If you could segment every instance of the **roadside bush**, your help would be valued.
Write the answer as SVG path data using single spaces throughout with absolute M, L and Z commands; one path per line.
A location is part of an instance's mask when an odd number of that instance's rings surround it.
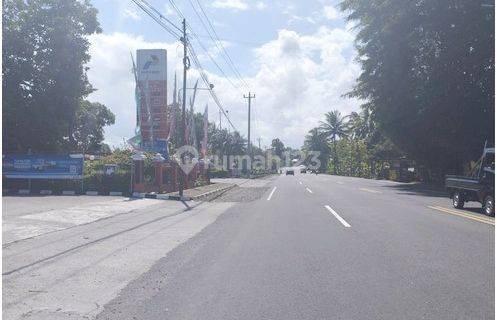
M 229 172 L 224 170 L 213 170 L 215 169 L 208 171 L 209 178 L 227 178 L 229 176 Z
M 84 166 L 84 191 L 97 191 L 100 193 L 107 193 L 111 191 L 123 192 L 125 194 L 129 194 L 131 183 L 131 175 L 133 167 L 132 154 L 132 150 L 126 150 L 116 149 L 113 153 L 94 160 L 86 160 Z M 144 178 L 147 183 L 153 183 L 155 173 L 154 171 L 153 154 L 145 154 L 146 156 L 144 167 Z M 117 170 L 112 176 L 105 175 L 104 168 L 106 164 L 112 164 L 117 165 Z
M 196 187 L 200 187 L 206 185 L 208 185 L 209 184 L 206 178 L 205 180 L 205 177 L 201 176 L 200 175 L 194 183 L 195 188 Z
M 84 191 L 97 191 L 104 194 L 112 191 L 123 192 L 123 194 L 129 194 L 130 190 L 131 178 L 131 172 L 129 171 L 119 170 L 110 176 L 105 175 L 103 171 L 98 171 L 84 177 Z

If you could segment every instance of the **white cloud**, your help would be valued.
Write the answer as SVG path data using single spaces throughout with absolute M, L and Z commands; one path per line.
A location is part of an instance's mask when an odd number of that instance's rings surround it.
M 136 21 L 141 20 L 141 17 L 139 13 L 133 9 L 127 8 L 123 10 L 123 15 L 125 18 L 129 18 Z
M 167 3 L 164 7 L 164 12 L 166 16 L 175 16 L 176 14 L 176 13 L 172 7 L 168 4 Z
M 354 60 L 355 54 L 353 46 L 354 34 L 345 28 L 334 28 L 321 27 L 313 35 L 302 35 L 290 30 L 279 30 L 277 39 L 267 43 L 253 51 L 255 59 L 250 68 L 257 70 L 254 76 L 245 78 L 256 95 L 253 107 L 252 137 L 254 143 L 259 136 L 263 139 L 263 145 L 269 145 L 271 139 L 278 137 L 286 144 L 295 147 L 300 147 L 307 132 L 319 124 L 325 112 L 335 109 L 345 113 L 358 109 L 359 101 L 340 97 L 350 90 L 360 72 L 360 68 Z M 121 33 L 108 34 L 90 36 L 92 58 L 89 64 L 89 80 L 98 90 L 90 96 L 90 100 L 104 102 L 116 115 L 116 124 L 106 130 L 106 140 L 113 145 L 121 143 L 123 139 L 133 136 L 135 119 L 134 82 L 131 71 L 130 51 L 134 53 L 137 48 L 164 48 L 168 50 L 168 98 L 170 102 L 173 84 L 174 70 L 180 71 L 182 52 L 179 43 L 152 43 L 144 41 L 143 38 Z M 229 112 L 230 117 L 237 128 L 246 136 L 247 120 L 247 103 L 243 96 L 245 89 L 235 89 L 228 80 L 216 74 L 208 73 L 210 82 L 215 83 L 215 89 L 220 99 Z M 200 91 L 196 105 L 197 111 L 203 110 L 205 103 L 209 103 L 209 118 L 213 121 L 219 122 L 218 109 L 205 91 Z M 193 67 L 188 74 L 188 87 L 199 77 Z M 181 72 L 177 72 L 180 81 Z
M 248 9 L 248 4 L 243 0 L 215 0 L 212 4 L 212 6 L 216 8 L 238 10 L 242 11 Z
M 331 20 L 335 20 L 341 18 L 340 12 L 333 6 L 324 6 L 323 11 L 323 13 L 326 19 Z
M 267 8 L 267 4 L 265 2 L 261 1 L 257 1 L 255 5 L 255 7 L 259 10 L 263 10 Z
M 341 95 L 351 89 L 360 70 L 351 54 L 353 41 L 353 35 L 342 29 L 329 29 L 323 26 L 316 34 L 309 36 L 302 36 L 293 31 L 281 30 L 278 35 L 278 39 L 266 44 L 260 48 L 256 52 L 259 71 L 253 82 L 257 85 L 256 90 L 263 106 L 260 110 L 265 112 L 259 117 L 262 122 L 262 131 L 265 138 L 278 137 L 293 146 L 300 146 L 307 131 L 318 124 L 324 113 L 336 108 L 345 114 L 358 108 L 358 101 L 342 98 Z
M 123 142 L 123 138 L 130 138 L 133 136 L 135 121 L 134 82 L 130 52 L 135 56 L 136 49 L 145 48 L 164 48 L 168 50 L 168 66 L 169 70 L 179 69 L 182 60 L 177 58 L 181 51 L 179 43 L 156 43 L 143 41 L 143 38 L 121 33 L 114 33 L 109 35 L 103 34 L 91 35 L 89 38 L 91 44 L 90 49 L 91 59 L 88 65 L 90 69 L 88 73 L 89 81 L 98 90 L 90 95 L 89 100 L 102 102 L 116 114 L 116 124 L 110 127 L 106 128 L 106 141 L 112 145 L 117 145 Z M 171 78 L 171 71 L 169 75 Z

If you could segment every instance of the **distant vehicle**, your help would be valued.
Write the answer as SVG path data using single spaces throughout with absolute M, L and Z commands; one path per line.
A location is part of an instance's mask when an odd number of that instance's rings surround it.
M 286 170 L 286 175 L 294 175 L 294 170 L 292 169 L 288 170 Z
M 300 171 L 300 173 L 307 173 L 307 169 L 305 168 L 301 168 Z
M 445 186 L 452 200 L 453 206 L 456 208 L 463 208 L 465 202 L 472 201 L 477 201 L 481 203 L 485 214 L 489 216 L 494 216 L 495 184 L 495 152 L 494 148 L 484 148 L 483 154 L 473 169 L 469 176 L 446 175 Z

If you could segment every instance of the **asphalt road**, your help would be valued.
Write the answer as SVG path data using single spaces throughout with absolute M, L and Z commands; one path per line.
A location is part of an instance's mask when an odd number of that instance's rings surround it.
M 158 261 L 179 245 L 194 236 L 204 228 L 215 221 L 233 203 L 194 203 L 184 204 L 178 201 L 105 197 L 73 197 L 7 197 L 3 199 L 2 306 L 2 319 L 73 320 L 92 319 L 102 311 L 104 305 L 110 301 L 133 280 L 145 273 Z
M 476 206 L 467 210 L 452 210 L 448 199 L 443 194 L 396 183 L 324 175 L 298 174 L 294 176 L 280 176 L 268 181 L 261 198 L 242 202 L 230 207 L 212 223 L 191 239 L 183 243 L 122 289 L 117 297 L 105 305 L 97 319 L 380 319 L 494 319 L 494 221 L 477 212 Z

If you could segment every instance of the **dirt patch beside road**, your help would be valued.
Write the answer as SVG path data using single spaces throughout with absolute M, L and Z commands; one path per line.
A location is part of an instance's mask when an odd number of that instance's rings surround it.
M 239 187 L 237 186 L 211 201 L 218 202 L 250 202 L 261 198 L 269 189 L 269 187 Z

